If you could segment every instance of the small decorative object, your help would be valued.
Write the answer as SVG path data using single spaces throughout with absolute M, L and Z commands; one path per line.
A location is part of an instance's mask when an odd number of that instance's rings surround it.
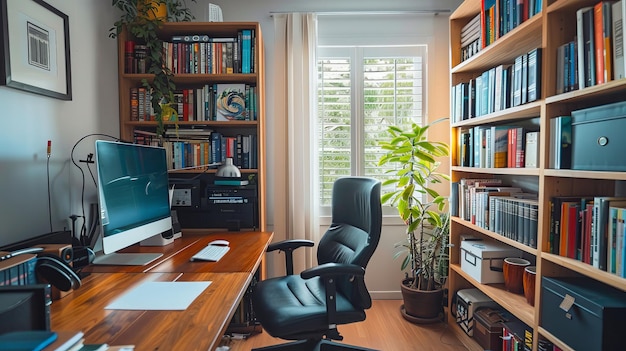
M 534 306 L 535 295 L 536 273 L 536 266 L 526 266 L 523 277 L 523 285 L 524 295 L 528 303 L 532 306 Z
M 523 293 L 523 277 L 525 268 L 531 265 L 529 261 L 521 258 L 511 257 L 504 259 L 503 270 L 505 287 L 508 291 L 519 294 Z
M 41 0 L 2 0 L 0 14 L 2 25 L 0 29 L 0 36 L 2 43 L 1 69 L 0 84 L 19 89 L 63 100 L 72 100 L 70 65 L 69 30 L 69 21 L 67 15 Z
M 219 167 L 216 173 L 216 176 L 220 177 L 239 178 L 241 177 L 241 173 L 238 167 L 234 165 L 233 160 L 232 158 L 226 158 L 225 162 Z
M 223 20 L 223 16 L 221 7 L 215 4 L 209 3 L 207 6 L 205 16 L 205 20 L 209 22 L 222 22 Z
M 217 84 L 218 94 L 216 103 L 217 113 L 217 120 L 246 120 L 245 88 L 245 84 L 233 83 L 235 84 Z

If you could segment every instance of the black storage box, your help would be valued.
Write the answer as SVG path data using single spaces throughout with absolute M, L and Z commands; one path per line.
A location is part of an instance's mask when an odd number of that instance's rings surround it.
M 502 323 L 504 319 L 501 313 L 501 310 L 489 308 L 480 308 L 475 313 L 475 321 L 473 337 L 480 346 L 485 350 L 497 351 L 502 350 L 502 336 L 503 328 Z
M 610 171 L 626 171 L 626 165 L 623 161 L 623 153 L 626 148 L 626 139 L 623 134 L 626 129 L 626 101 L 572 111 L 572 169 L 583 170 Z
M 540 325 L 574 350 L 601 350 L 605 351 L 618 350 L 624 350 L 623 328 L 626 323 L 626 293 L 589 278 L 556 278 L 542 277 Z

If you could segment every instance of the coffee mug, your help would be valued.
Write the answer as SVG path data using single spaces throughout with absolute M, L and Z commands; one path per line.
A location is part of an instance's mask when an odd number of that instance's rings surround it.
M 523 285 L 524 295 L 528 303 L 532 306 L 534 306 L 535 294 L 536 266 L 529 266 L 525 268 L 523 276 Z
M 505 288 L 510 292 L 519 294 L 523 293 L 523 277 L 525 268 L 531 264 L 528 260 L 520 258 L 505 258 L 503 265 L 503 271 Z

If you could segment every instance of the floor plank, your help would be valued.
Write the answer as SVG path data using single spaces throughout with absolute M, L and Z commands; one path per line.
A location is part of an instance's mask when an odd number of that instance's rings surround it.
M 368 347 L 379 350 L 392 351 L 454 351 L 467 350 L 453 334 L 444 322 L 426 325 L 416 325 L 408 322 L 401 316 L 400 309 L 402 301 L 398 300 L 374 300 L 372 308 L 367 311 L 367 319 L 362 322 L 339 326 L 339 331 L 344 337 L 343 343 Z M 248 351 L 256 347 L 267 346 L 286 342 L 272 337 L 265 332 L 252 335 L 244 340 L 232 340 L 229 345 L 231 351 Z

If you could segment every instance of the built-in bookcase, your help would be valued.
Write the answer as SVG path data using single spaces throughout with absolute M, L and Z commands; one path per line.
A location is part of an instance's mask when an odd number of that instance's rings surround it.
M 465 212 L 459 212 L 459 196 L 452 200 L 452 211 L 449 291 L 451 298 L 458 289 L 478 288 L 511 314 L 533 329 L 532 350 L 538 350 L 538 339 L 546 339 L 563 350 L 573 349 L 541 325 L 540 317 L 541 295 L 541 277 L 586 276 L 626 292 L 626 279 L 578 259 L 555 253 L 551 246 L 551 205 L 556 196 L 610 196 L 623 195 L 626 172 L 615 172 L 568 169 L 555 162 L 550 150 L 560 144 L 556 142 L 555 123 L 560 116 L 570 116 L 573 111 L 625 100 L 626 92 L 626 79 L 620 78 L 582 88 L 567 88 L 563 82 L 568 76 L 563 65 L 563 51 L 567 44 L 576 40 L 577 11 L 583 7 L 594 6 L 598 1 L 543 0 L 525 1 L 537 5 L 535 13 L 529 13 L 518 22 L 507 27 L 481 28 L 483 35 L 493 35 L 492 41 L 478 50 L 473 47 L 468 50 L 466 34 L 477 16 L 484 20 L 485 0 L 466 0 L 450 16 L 451 93 L 451 138 L 452 142 L 451 175 L 453 196 L 462 191 L 456 186 L 466 179 L 498 178 L 509 187 L 519 187 L 525 192 L 535 194 L 536 226 L 536 244 L 520 241 L 517 236 L 504 235 L 479 217 L 479 221 Z M 464 234 L 499 241 L 519 250 L 522 255 L 537 266 L 537 275 L 534 307 L 527 303 L 524 296 L 507 292 L 502 284 L 481 284 L 461 269 L 461 241 Z M 520 138 L 514 148 L 510 145 L 505 150 L 508 156 L 520 152 L 527 157 L 532 157 L 530 165 L 515 158 L 496 161 L 497 153 L 493 139 L 497 129 L 520 128 L 525 132 L 537 132 L 538 147 L 534 153 L 526 149 L 526 140 Z M 538 75 L 520 84 L 518 92 L 515 82 L 507 89 L 509 102 L 490 100 L 503 94 L 502 72 L 509 68 L 512 72 L 504 81 L 514 82 L 518 60 L 522 61 L 521 71 L 526 68 L 526 80 L 530 71 Z M 456 323 L 453 309 L 449 309 L 448 322 L 461 340 L 473 350 L 482 350 L 475 340 L 467 336 Z M 489 15 L 497 17 L 493 22 L 497 26 L 502 19 L 495 8 Z M 476 79 L 487 81 L 476 90 Z M 488 209 L 486 197 L 477 203 Z M 529 52 L 541 54 L 529 60 Z M 479 109 L 475 110 L 477 97 L 487 102 L 478 101 Z M 532 91 L 529 99 L 529 84 L 535 84 Z M 511 142 L 510 133 L 502 137 Z M 501 5 L 507 1 L 490 1 Z M 494 98 L 486 98 L 480 94 L 488 94 Z

